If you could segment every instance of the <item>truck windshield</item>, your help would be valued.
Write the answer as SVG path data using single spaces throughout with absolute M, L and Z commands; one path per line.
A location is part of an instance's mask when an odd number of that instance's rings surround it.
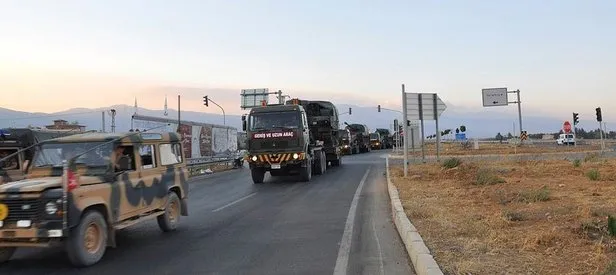
M 88 143 L 50 143 L 42 144 L 37 151 L 33 163 L 34 167 L 62 167 L 63 163 L 62 162 L 86 151 L 102 144 L 102 142 L 92 142 Z M 106 144 L 98 148 L 88 152 L 80 156 L 76 159 L 75 163 L 91 167 L 100 167 L 109 165 L 109 161 L 112 151 L 112 144 Z
M 250 129 L 251 131 L 264 130 L 283 128 L 298 129 L 301 123 L 300 117 L 298 112 L 276 112 L 274 113 L 258 113 L 251 115 L 250 122 L 251 122 Z
M 379 136 L 376 134 L 370 134 L 370 139 L 377 140 L 379 139 Z
M 4 161 L 0 162 L 0 170 L 16 170 L 20 168 L 18 155 L 16 155 Z M 11 154 L 15 153 L 18 149 L 0 149 L 0 159 L 1 159 Z

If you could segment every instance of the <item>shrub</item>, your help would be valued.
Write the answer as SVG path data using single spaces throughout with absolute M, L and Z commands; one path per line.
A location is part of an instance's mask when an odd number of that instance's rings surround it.
M 581 160 L 579 159 L 575 159 L 573 162 L 573 166 L 577 168 L 581 166 Z
M 596 169 L 592 169 L 586 173 L 586 176 L 592 181 L 596 181 L 600 179 L 600 174 L 598 170 Z
M 543 186 L 541 189 L 524 192 L 519 194 L 519 201 L 528 203 L 546 201 L 550 200 L 550 190 L 546 187 L 548 186 Z
M 457 167 L 462 163 L 461 159 L 457 158 L 448 158 L 450 159 L 446 159 L 443 163 L 442 166 L 448 169 L 451 169 Z
M 475 184 L 478 185 L 492 185 L 500 183 L 505 183 L 505 180 L 498 176 L 496 172 L 492 169 L 486 168 L 482 168 L 478 170 Z

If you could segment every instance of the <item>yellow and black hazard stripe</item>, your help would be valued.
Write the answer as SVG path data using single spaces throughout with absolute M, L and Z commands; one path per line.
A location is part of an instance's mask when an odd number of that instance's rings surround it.
M 305 153 L 276 153 L 272 154 L 266 154 L 252 155 L 258 157 L 256 162 L 279 163 L 292 160 L 302 160 L 305 158 Z M 293 156 L 294 154 L 298 154 L 298 158 L 294 159 Z M 252 156 L 248 159 L 252 162 Z

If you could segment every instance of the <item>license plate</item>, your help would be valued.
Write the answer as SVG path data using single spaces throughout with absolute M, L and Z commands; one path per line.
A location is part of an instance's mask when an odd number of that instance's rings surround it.
M 271 164 L 271 169 L 281 169 L 281 165 L 279 164 Z

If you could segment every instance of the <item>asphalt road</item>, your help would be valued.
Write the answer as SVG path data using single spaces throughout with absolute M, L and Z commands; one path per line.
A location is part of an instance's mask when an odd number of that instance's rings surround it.
M 0 267 L 0 274 L 231 274 L 413 274 L 412 266 L 392 222 L 384 170 L 383 150 L 367 154 L 346 156 L 341 167 L 332 168 L 323 175 L 314 177 L 310 183 L 296 182 L 294 178 L 266 178 L 266 184 L 253 185 L 247 168 L 229 171 L 191 181 L 188 217 L 183 217 L 179 231 L 165 234 L 160 231 L 155 221 L 149 221 L 118 232 L 118 248 L 109 248 L 102 261 L 96 265 L 85 269 L 76 269 L 70 265 L 62 249 L 20 249 L 11 261 Z

